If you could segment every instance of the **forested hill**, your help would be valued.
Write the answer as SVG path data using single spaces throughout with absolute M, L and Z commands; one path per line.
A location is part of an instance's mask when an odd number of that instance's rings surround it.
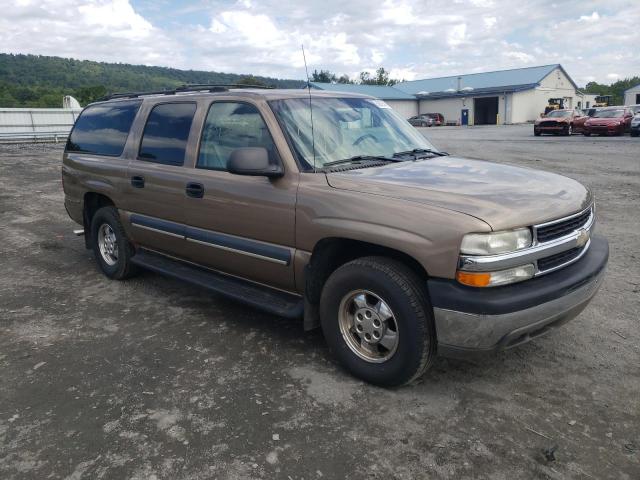
M 233 83 L 260 84 L 284 88 L 297 88 L 305 83 L 300 80 L 287 80 L 256 76 L 225 73 L 175 69 L 171 68 L 124 64 L 116 64 L 36 55 L 6 54 L 0 53 L 0 107 L 61 107 L 63 95 L 72 95 L 84 105 L 108 93 L 123 91 L 142 91 L 167 89 L 186 83 L 228 84 Z

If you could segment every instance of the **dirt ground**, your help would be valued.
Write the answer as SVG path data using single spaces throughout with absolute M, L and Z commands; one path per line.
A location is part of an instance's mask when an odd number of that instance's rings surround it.
M 595 190 L 599 231 L 610 240 L 611 258 L 604 285 L 590 306 L 576 319 L 555 332 L 522 347 L 472 363 L 441 359 L 416 385 L 387 391 L 354 380 L 331 361 L 320 331 L 304 333 L 300 323 L 267 315 L 180 283 L 149 273 L 127 282 L 110 281 L 99 273 L 81 238 L 72 235 L 73 224 L 64 211 L 60 177 L 61 146 L 0 146 L 0 478 L 139 479 L 418 479 L 640 479 L 640 471 L 640 195 L 640 138 L 534 137 L 530 126 L 421 129 L 436 145 L 450 153 L 554 171 L 579 180 Z M 555 461 L 546 460 L 543 450 L 555 447 Z

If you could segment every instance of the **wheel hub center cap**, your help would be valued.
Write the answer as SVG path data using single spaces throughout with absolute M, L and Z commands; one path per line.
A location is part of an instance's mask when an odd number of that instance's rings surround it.
M 365 341 L 371 344 L 377 344 L 384 335 L 386 328 L 384 322 L 382 322 L 377 312 L 369 308 L 359 308 L 355 313 L 354 317 L 356 330 Z

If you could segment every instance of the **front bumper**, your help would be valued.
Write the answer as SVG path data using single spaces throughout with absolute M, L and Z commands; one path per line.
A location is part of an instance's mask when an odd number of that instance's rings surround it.
M 520 283 L 497 288 L 476 288 L 463 286 L 452 280 L 429 279 L 429 292 L 433 306 L 438 340 L 438 352 L 441 356 L 464 358 L 514 347 L 543 334 L 575 317 L 584 309 L 601 285 L 608 259 L 609 250 L 607 240 L 601 236 L 594 235 L 588 252 L 576 263 L 552 273 Z

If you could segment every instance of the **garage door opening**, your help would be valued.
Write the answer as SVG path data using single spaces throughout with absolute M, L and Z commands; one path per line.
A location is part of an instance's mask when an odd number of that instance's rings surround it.
M 475 125 L 495 125 L 497 122 L 498 106 L 499 102 L 498 97 L 488 97 L 484 98 L 474 98 L 474 121 Z

